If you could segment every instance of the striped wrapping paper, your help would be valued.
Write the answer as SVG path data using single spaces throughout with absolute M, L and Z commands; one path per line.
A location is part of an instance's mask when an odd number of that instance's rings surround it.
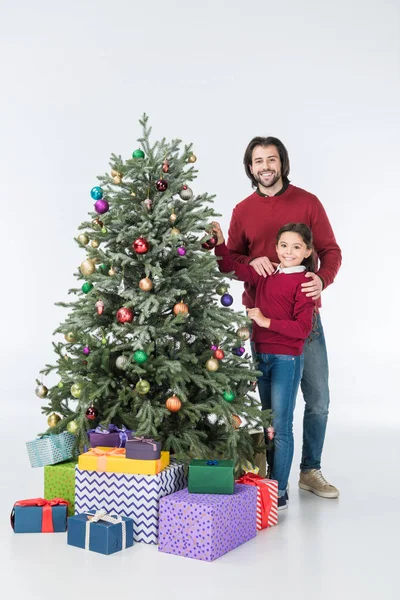
M 266 479 L 261 477 L 257 474 L 247 472 L 236 482 L 257 487 L 257 498 L 256 521 L 257 530 L 268 528 L 278 523 L 278 482 L 275 480 Z

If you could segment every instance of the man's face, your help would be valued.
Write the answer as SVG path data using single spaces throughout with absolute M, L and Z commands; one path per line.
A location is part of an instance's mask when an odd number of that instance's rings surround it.
M 250 166 L 250 170 L 258 184 L 261 191 L 267 190 L 279 182 L 281 183 L 281 163 L 278 151 L 274 145 L 264 146 L 259 145 L 254 148 L 252 155 L 252 163 Z

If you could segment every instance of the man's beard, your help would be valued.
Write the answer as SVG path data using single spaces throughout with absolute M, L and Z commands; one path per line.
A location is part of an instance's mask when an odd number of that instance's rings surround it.
M 261 175 L 256 174 L 254 177 L 257 182 L 258 183 L 264 187 L 267 188 L 273 187 L 280 179 L 281 177 L 281 172 L 277 172 L 269 171 L 274 174 L 270 180 L 266 181 L 262 179 Z

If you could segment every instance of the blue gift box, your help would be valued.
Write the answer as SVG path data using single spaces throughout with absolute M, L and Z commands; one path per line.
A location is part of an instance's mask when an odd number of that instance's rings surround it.
M 42 523 L 43 525 L 43 506 L 14 506 L 11 515 L 11 524 L 15 533 L 43 533 Z M 65 532 L 67 527 L 67 505 L 57 505 L 51 507 L 53 528 L 53 532 Z
M 68 525 L 67 544 L 107 555 L 117 552 L 125 548 L 133 546 L 133 520 L 129 518 L 120 516 L 113 514 L 107 514 L 105 510 L 99 511 L 90 511 L 86 514 L 78 514 L 68 518 Z M 91 521 L 90 515 L 94 515 Z
M 47 435 L 32 441 L 26 443 L 30 462 L 32 467 L 40 467 L 59 463 L 72 458 L 76 452 L 74 453 L 73 449 L 75 442 L 75 436 L 67 432 L 62 432 L 64 433 L 53 435 Z

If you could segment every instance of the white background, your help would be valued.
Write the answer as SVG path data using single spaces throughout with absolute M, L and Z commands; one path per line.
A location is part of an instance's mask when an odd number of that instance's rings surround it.
M 98 175 L 107 171 L 111 151 L 129 158 L 140 132 L 138 120 L 144 111 L 150 115 L 154 139 L 179 137 L 193 143 L 200 175 L 193 190 L 217 194 L 216 206 L 226 231 L 233 207 L 252 191 L 242 165 L 243 150 L 254 135 L 274 135 L 282 139 L 290 152 L 292 183 L 317 195 L 324 204 L 343 253 L 343 266 L 335 282 L 323 295 L 323 318 L 330 359 L 332 400 L 326 459 L 333 466 L 340 432 L 355 432 L 346 437 L 346 458 L 352 457 L 358 431 L 367 426 L 375 429 L 370 438 L 375 456 L 381 451 L 375 435 L 382 439 L 391 428 L 400 428 L 398 377 L 399 312 L 398 283 L 400 222 L 398 169 L 400 124 L 399 35 L 399 3 L 395 0 L 337 0 L 333 2 L 285 0 L 177 1 L 86 0 L 63 2 L 41 0 L 5 2 L 0 3 L 1 91 L 0 95 L 1 225 L 1 363 L 0 391 L 2 428 L 14 432 L 20 470 L 29 470 L 23 444 L 46 426 L 40 411 L 41 402 L 34 394 L 36 376 L 45 363 L 53 361 L 52 333 L 63 317 L 62 310 L 54 306 L 76 282 L 72 275 L 84 256 L 72 239 L 93 205 L 89 192 Z M 236 309 L 241 309 L 239 283 L 234 287 Z M 302 415 L 299 401 L 297 419 Z

